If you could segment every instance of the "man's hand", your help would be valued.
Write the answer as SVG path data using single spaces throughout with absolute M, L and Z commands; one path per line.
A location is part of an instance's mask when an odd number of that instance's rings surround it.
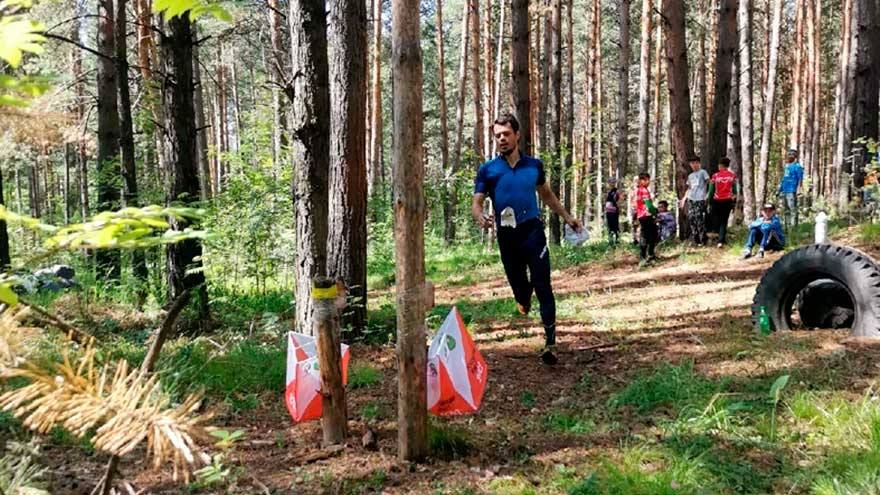
M 568 217 L 570 218 L 566 219 L 566 223 L 573 229 L 577 232 L 579 233 L 583 231 L 583 227 L 581 223 L 578 219 L 572 217 Z
M 685 208 L 686 204 L 686 197 L 683 197 L 679 202 L 679 208 L 683 210 Z
M 494 215 L 489 215 L 483 214 L 476 218 L 475 219 L 477 223 L 481 228 L 485 229 L 489 229 L 494 228 Z

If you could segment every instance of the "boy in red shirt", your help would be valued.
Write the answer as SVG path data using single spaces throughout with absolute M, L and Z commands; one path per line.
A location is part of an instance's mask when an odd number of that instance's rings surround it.
M 633 199 L 634 203 L 634 207 L 639 224 L 640 234 L 639 242 L 640 248 L 640 262 L 639 266 L 643 267 L 656 260 L 655 253 L 655 249 L 658 235 L 655 217 L 657 210 L 653 203 L 653 197 L 649 189 L 650 177 L 649 173 L 639 173 L 637 187 Z
M 719 161 L 719 171 L 712 175 L 708 191 L 708 195 L 710 199 L 712 225 L 717 227 L 719 235 L 718 243 L 718 247 L 722 248 L 726 242 L 727 228 L 729 216 L 736 203 L 737 187 L 737 178 L 735 174 L 729 170 L 730 162 L 730 158 L 724 157 Z

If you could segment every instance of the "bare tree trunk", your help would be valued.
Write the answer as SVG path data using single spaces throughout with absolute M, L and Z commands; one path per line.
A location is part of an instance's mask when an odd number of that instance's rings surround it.
M 460 48 L 461 48 L 458 78 L 459 86 L 457 99 L 456 120 L 457 126 L 452 160 L 447 166 L 444 182 L 445 186 L 444 217 L 444 240 L 447 245 L 454 243 L 456 235 L 455 224 L 456 200 L 456 188 L 455 177 L 460 167 L 463 135 L 466 90 L 467 84 L 467 71 L 470 17 L 470 0 L 465 0 L 464 5 L 464 10 L 461 27 L 462 34 Z
M 511 56 L 513 89 L 515 113 L 520 125 L 520 149 L 522 153 L 532 154 L 532 117 L 530 89 L 530 60 L 529 51 L 530 46 L 529 31 L 529 0 L 512 0 L 511 9 L 512 33 Z
M 483 105 L 484 101 L 483 88 L 484 82 L 480 73 L 481 57 L 480 6 L 480 0 L 468 0 L 471 4 L 470 27 L 471 38 L 470 52 L 472 95 L 474 111 L 474 124 L 473 137 L 474 151 L 478 158 L 475 167 L 479 166 L 484 157 L 485 143 L 485 131 L 483 123 Z
M 115 33 L 113 0 L 99 0 L 99 13 L 97 48 L 102 55 L 98 57 L 97 66 L 98 135 L 97 152 L 98 209 L 102 211 L 114 210 L 119 206 L 120 192 L 117 183 L 120 172 L 119 154 L 120 148 L 120 127 L 117 100 L 118 85 L 116 67 L 114 63 L 116 42 Z M 114 280 L 119 278 L 121 270 L 119 253 L 111 250 L 100 250 L 95 255 L 101 279 Z
M 116 65 L 119 102 L 120 143 L 122 163 L 123 191 L 123 205 L 128 206 L 138 206 L 138 191 L 131 103 L 128 75 L 128 70 L 126 28 L 126 0 L 116 0 Z M 132 270 L 135 277 L 142 285 L 146 283 L 148 275 L 145 254 L 142 248 L 132 251 Z M 138 306 L 142 305 L 146 297 L 145 287 L 138 287 Z
M 801 89 L 803 77 L 802 72 L 802 57 L 803 50 L 799 49 L 795 51 L 795 62 L 792 71 L 792 76 L 794 80 L 792 84 L 793 90 L 791 101 L 790 116 L 790 126 L 789 147 L 796 148 L 800 142 L 801 136 L 799 132 L 800 128 L 800 117 L 804 110 L 800 107 L 801 101 Z M 803 35 L 804 12 L 805 8 L 803 2 L 796 2 L 796 17 L 795 38 L 793 42 L 797 47 L 802 43 Z
M 742 154 L 740 128 L 739 88 L 739 58 L 737 55 L 734 60 L 731 82 L 732 89 L 731 94 L 731 105 L 728 117 L 728 137 L 727 154 L 731 161 L 731 171 L 742 181 Z M 734 222 L 740 225 L 743 221 L 743 194 L 738 194 L 734 215 Z M 745 219 L 750 222 L 753 219 Z
M 437 20 L 437 44 L 438 56 L 439 102 L 440 122 L 441 164 L 441 173 L 446 170 L 449 165 L 449 150 L 448 125 L 445 74 L 445 57 L 444 36 L 443 19 L 442 14 L 443 0 L 437 0 L 436 12 Z M 447 199 L 444 197 L 444 206 Z
M 806 57 L 804 80 L 802 90 L 804 99 L 806 103 L 803 119 L 804 128 L 800 150 L 801 160 L 804 166 L 804 172 L 807 180 L 805 185 L 808 189 L 803 196 L 809 198 L 814 185 L 811 180 L 814 166 L 814 160 L 812 154 L 812 146 L 815 129 L 813 120 L 815 107 L 814 93 L 813 88 L 814 82 L 815 56 L 815 7 L 814 0 L 808 0 L 803 3 L 806 7 L 805 35 L 806 39 L 805 51 Z
M 71 223 L 71 200 L 70 195 L 71 169 L 73 158 L 73 146 L 69 142 L 64 145 L 64 166 L 63 187 L 62 191 L 63 197 L 63 219 L 65 224 Z M 0 195 L 2 195 L 2 190 L 0 190 Z
M 767 201 L 767 177 L 769 165 L 770 148 L 772 141 L 776 92 L 776 79 L 782 8 L 782 0 L 773 0 L 773 9 L 770 39 L 767 84 L 765 95 L 765 105 L 763 111 L 763 128 L 759 162 L 756 180 L 756 200 L 759 205 Z
M 604 113 L 603 94 L 602 41 L 602 23 L 601 0 L 594 0 L 595 70 L 595 92 L 596 96 L 595 135 L 596 181 L 597 188 L 596 201 L 596 214 L 601 216 L 603 195 L 603 186 L 605 175 L 603 150 L 604 130 L 603 117 Z M 610 177 L 610 166 L 608 172 Z
M 230 79 L 232 99 L 233 121 L 234 143 L 234 150 L 239 151 L 241 147 L 241 117 L 240 100 L 238 91 L 237 64 L 237 60 L 234 43 L 231 49 L 231 60 L 229 65 L 230 73 Z
M 653 156 L 650 173 L 653 179 L 652 183 L 655 193 L 659 192 L 661 184 L 658 174 L 660 159 L 660 137 L 661 123 L 662 69 L 664 61 L 662 57 L 663 37 L 662 18 L 659 18 L 661 22 L 658 22 L 656 28 L 656 37 L 654 61 L 655 67 L 653 122 Z
M 753 179 L 753 144 L 751 80 L 752 67 L 751 62 L 751 35 L 750 12 L 751 4 L 750 0 L 739 0 L 738 19 L 739 23 L 739 35 L 740 75 L 739 80 L 742 165 L 741 163 L 743 198 L 744 203 L 743 210 L 745 218 L 750 219 L 755 216 L 755 209 Z
M 813 77 L 814 109 L 812 123 L 814 127 L 812 149 L 811 154 L 813 161 L 812 177 L 813 189 L 812 199 L 815 206 L 821 191 L 821 171 L 824 164 L 820 156 L 820 148 L 823 131 L 823 121 L 821 81 L 821 63 L 822 59 L 821 54 L 822 37 L 821 33 L 822 15 L 822 1 L 817 1 L 815 7 L 813 58 L 814 62 Z M 879 58 L 874 62 L 880 62 Z M 880 70 L 877 75 L 880 76 Z
M 618 93 L 617 147 L 615 161 L 616 176 L 621 179 L 627 172 L 629 162 L 628 147 L 629 97 L 629 74 L 631 43 L 630 38 L 630 6 L 631 0 L 618 0 L 620 37 Z
M 9 238 L 7 229 L 7 225 L 5 220 L 0 219 L 0 270 L 5 271 L 10 267 L 11 262 L 10 253 Z M 4 188 L 2 172 L 0 170 L 0 206 L 5 206 L 6 203 L 4 199 Z
M 268 0 L 269 31 L 271 54 L 271 72 L 276 81 L 283 81 L 282 72 L 286 66 L 283 46 L 284 28 L 279 0 Z M 273 126 L 272 134 L 273 138 L 273 170 L 276 175 L 284 165 L 283 150 L 288 146 L 286 112 L 282 104 L 281 92 L 278 87 L 272 87 Z
M 648 132 L 650 105 L 650 69 L 652 22 L 652 0 L 643 0 L 641 26 L 640 74 L 639 89 L 639 125 L 637 159 L 639 172 L 648 172 L 648 155 L 649 137 Z
M 494 77 L 495 77 L 494 83 L 492 112 L 494 117 L 498 117 L 501 111 L 500 107 L 501 103 L 500 97 L 502 88 L 501 84 L 503 80 L 507 80 L 510 74 L 505 74 L 503 78 L 504 68 L 502 64 L 505 44 L 504 41 L 504 34 L 507 30 L 507 26 L 505 23 L 506 1 L 499 1 L 500 17 L 498 27 L 498 31 L 496 49 L 496 64 Z M 491 134 L 491 127 L 494 119 L 490 119 L 487 123 L 490 130 L 491 154 L 496 153 L 496 144 Z M 526 65 L 526 73 L 529 69 Z
M 841 154 L 840 168 L 838 174 L 838 209 L 843 212 L 848 208 L 853 181 L 851 175 L 854 171 L 853 163 L 852 142 L 855 137 L 853 119 L 855 115 L 856 95 L 855 87 L 856 83 L 856 67 L 858 62 L 859 40 L 859 32 L 858 21 L 861 5 L 858 0 L 851 0 L 850 2 L 848 54 L 846 61 L 842 61 L 843 66 L 841 75 L 846 82 L 842 94 L 842 118 L 839 123 L 840 130 L 838 134 L 838 149 Z
M 483 78 L 485 86 L 482 94 L 483 98 L 482 106 L 483 110 L 483 116 L 482 121 L 484 124 L 481 129 L 483 136 L 481 140 L 483 144 L 480 154 L 484 157 L 491 157 L 493 140 L 491 130 L 491 125 L 495 118 L 493 108 L 494 97 L 493 74 L 493 51 L 492 28 L 492 4 L 493 0 L 485 0 L 483 16 L 483 34 L 481 35 L 483 52 Z
M 383 134 L 381 89 L 382 85 L 381 74 L 382 28 L 382 6 L 383 0 L 375 0 L 373 14 L 373 51 L 372 55 L 373 61 L 371 105 L 372 113 L 371 126 L 371 141 L 369 145 L 371 152 L 369 167 L 368 193 L 372 197 L 381 191 L 384 176 L 383 169 Z
M 195 114 L 193 103 L 194 96 L 193 61 L 192 51 L 194 41 L 188 12 L 167 22 L 170 34 L 161 38 L 162 59 L 165 63 L 162 92 L 165 120 L 164 127 L 166 162 L 170 167 L 170 187 L 167 192 L 166 202 L 189 204 L 196 202 L 200 196 L 197 165 Z M 199 295 L 199 320 L 201 329 L 205 330 L 210 318 L 204 272 L 200 270 L 202 250 L 200 241 L 193 239 L 167 245 L 166 256 L 168 271 L 169 301 L 173 301 L 189 290 L 197 290 Z M 175 221 L 171 227 L 176 230 L 182 230 L 185 225 Z
M 292 69 L 297 76 L 294 80 L 291 125 L 293 133 L 292 156 L 295 166 L 295 207 L 297 236 L 296 265 L 297 286 L 296 299 L 296 323 L 300 332 L 308 333 L 312 331 L 313 304 L 310 296 L 311 280 L 316 276 L 325 274 L 327 265 L 328 199 L 328 179 L 330 140 L 330 101 L 327 50 L 327 26 L 324 0 L 291 0 L 289 13 L 291 40 Z
M 666 21 L 667 86 L 669 91 L 671 123 L 670 133 L 677 177 L 676 184 L 676 197 L 682 198 L 687 188 L 686 180 L 690 170 L 688 163 L 689 158 L 694 156 L 694 138 L 688 79 L 688 70 L 687 49 L 685 37 L 685 9 L 683 0 L 663 0 L 662 8 Z M 686 227 L 686 218 L 682 210 L 679 215 L 680 233 L 681 238 L 685 239 L 688 233 Z
M 551 161 L 551 170 L 550 179 L 551 189 L 556 196 L 560 198 L 560 190 L 562 175 L 561 157 L 560 152 L 561 148 L 562 104 L 562 90 L 561 85 L 562 81 L 561 38 L 561 0 L 551 0 L 551 32 L 550 95 L 552 107 L 550 110 L 552 139 L 550 151 Z M 561 238 L 561 222 L 558 214 L 551 212 L 550 217 L 550 242 L 559 245 Z
M 573 45 L 574 41 L 573 28 L 573 0 L 568 0 L 566 4 L 566 22 L 567 26 L 566 33 L 566 53 L 567 69 L 566 73 L 567 79 L 567 93 L 565 135 L 565 148 L 563 152 L 565 157 L 564 168 L 565 172 L 564 205 L 567 211 L 571 212 L 572 207 L 577 205 L 576 198 L 572 198 L 572 184 L 574 177 L 574 171 L 572 167 L 574 152 L 573 136 L 574 132 L 574 114 L 575 110 L 574 97 L 574 56 Z
M 856 4 L 853 18 L 857 24 L 858 42 L 852 46 L 856 49 L 856 58 L 854 88 L 855 108 L 853 119 L 853 139 L 866 138 L 877 140 L 880 133 L 878 129 L 878 116 L 880 112 L 878 97 L 880 93 L 880 9 L 877 0 L 854 0 Z M 861 144 L 861 166 L 854 168 L 854 186 L 860 189 L 863 185 L 865 176 L 864 167 L 871 155 L 866 144 Z
M 731 96 L 733 89 L 731 83 L 733 66 L 737 45 L 737 0 L 721 0 L 717 27 L 718 31 L 717 35 L 718 41 L 716 48 L 714 94 L 709 131 L 702 152 L 702 166 L 708 173 L 713 174 L 717 171 L 718 163 L 726 148 L 728 120 L 730 111 Z
M 394 0 L 392 4 L 392 61 L 394 113 L 393 165 L 394 182 L 395 244 L 397 298 L 398 413 L 398 457 L 403 461 L 421 461 L 427 454 L 426 333 L 424 321 L 426 306 L 422 289 L 425 285 L 424 250 L 424 225 L 425 203 L 423 192 L 424 167 L 422 160 L 422 59 L 420 41 L 419 0 Z M 467 23 L 462 23 L 463 31 L 467 31 Z
M 202 81 L 199 54 L 199 48 L 196 44 L 193 49 L 195 93 L 194 96 L 194 107 L 197 131 L 197 144 L 198 166 L 201 193 L 203 201 L 204 200 L 212 197 L 211 175 L 209 163 L 208 142 L 208 127 L 205 120 L 204 97 L 204 87 Z M 272 90 L 277 93 L 276 89 Z
M 841 174 L 845 157 L 849 154 L 851 130 L 852 107 L 848 105 L 852 91 L 850 66 L 852 11 L 853 0 L 844 0 L 842 18 L 841 46 L 838 79 L 835 92 L 835 124 L 834 139 L 835 143 L 833 159 L 833 189 L 837 196 L 833 201 L 840 211 L 844 209 L 848 200 L 841 192 L 847 186 L 842 180 Z
M 367 56 L 366 5 L 362 0 L 332 0 L 330 4 L 329 35 L 332 56 L 329 69 L 331 106 L 330 179 L 330 196 L 334 199 L 329 204 L 328 260 L 327 273 L 332 279 L 341 279 L 345 282 L 351 302 L 348 310 L 343 316 L 343 324 L 357 335 L 362 333 L 366 324 L 367 242 L 367 183 L 365 155 L 361 153 L 366 143 L 365 121 L 363 117 L 366 105 Z

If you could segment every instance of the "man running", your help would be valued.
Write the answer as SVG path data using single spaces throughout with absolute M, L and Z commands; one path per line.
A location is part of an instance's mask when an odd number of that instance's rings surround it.
M 798 225 L 799 221 L 798 210 L 798 193 L 803 181 L 804 175 L 804 168 L 797 159 L 798 153 L 796 149 L 790 149 L 787 154 L 787 163 L 784 170 L 784 174 L 777 193 L 782 196 L 784 200 L 785 210 L 785 223 L 787 228 L 791 228 Z
M 549 365 L 556 364 L 555 341 L 556 307 L 550 279 L 551 268 L 548 248 L 535 191 L 550 209 L 562 217 L 566 223 L 577 231 L 583 231 L 580 222 L 569 214 L 552 191 L 546 179 L 543 163 L 538 159 L 522 154 L 518 148 L 519 138 L 519 123 L 513 115 L 505 114 L 496 119 L 493 126 L 499 156 L 483 164 L 477 172 L 472 207 L 472 218 L 483 228 L 497 227 L 497 238 L 502 262 L 520 314 L 525 316 L 530 312 L 533 290 L 538 299 L 545 336 L 545 346 L 541 354 L 542 361 Z M 484 214 L 483 205 L 486 194 L 492 199 L 498 218 Z

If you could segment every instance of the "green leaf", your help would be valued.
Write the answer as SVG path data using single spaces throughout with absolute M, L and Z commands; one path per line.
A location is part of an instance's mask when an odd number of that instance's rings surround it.
M 206 14 L 210 15 L 223 22 L 231 22 L 233 19 L 230 13 L 217 3 L 208 3 L 204 0 L 155 0 L 153 4 L 153 12 L 162 14 L 166 21 L 182 15 L 188 12 L 191 22 Z
M 38 33 L 44 30 L 44 26 L 40 23 L 25 19 L 20 16 L 10 16 L 0 19 L 0 58 L 14 68 L 19 67 L 24 52 L 41 53 L 43 49 L 40 43 L 46 39 Z
M 785 387 L 789 381 L 790 375 L 782 375 L 775 380 L 770 389 L 770 397 L 776 402 L 780 401 L 782 391 Z
M 18 302 L 18 296 L 11 288 L 9 284 L 0 284 L 0 303 L 6 304 L 9 308 L 15 306 Z

